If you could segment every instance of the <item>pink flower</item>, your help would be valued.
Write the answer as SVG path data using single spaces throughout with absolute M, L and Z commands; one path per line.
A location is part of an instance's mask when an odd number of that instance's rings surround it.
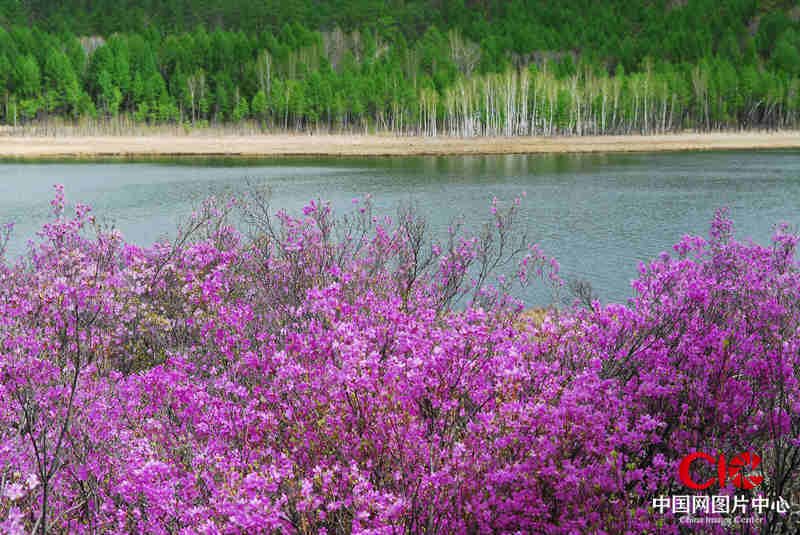
M 16 483 L 11 483 L 5 486 L 4 493 L 4 497 L 8 497 L 12 502 L 22 497 L 27 493 L 22 484 Z

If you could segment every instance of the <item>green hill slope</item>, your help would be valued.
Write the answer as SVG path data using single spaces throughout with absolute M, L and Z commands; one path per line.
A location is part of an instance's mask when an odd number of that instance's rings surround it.
M 0 95 L 4 95 L 1 117 L 10 123 L 50 117 L 128 117 L 131 121 L 236 122 L 256 119 L 263 128 L 383 129 L 406 133 L 509 134 L 593 133 L 794 126 L 797 121 L 797 79 L 800 69 L 800 11 L 795 2 L 744 0 L 569 1 L 515 0 L 510 2 L 470 0 L 414 1 L 341 0 L 329 2 L 264 0 L 194 1 L 0 0 Z

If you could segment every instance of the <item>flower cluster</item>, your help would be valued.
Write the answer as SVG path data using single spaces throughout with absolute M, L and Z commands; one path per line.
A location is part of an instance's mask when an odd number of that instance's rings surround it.
M 774 502 L 797 490 L 800 461 L 800 274 L 794 255 L 797 238 L 782 226 L 770 248 L 733 241 L 730 218 L 719 212 L 708 239 L 687 236 L 658 260 L 641 266 L 631 303 L 552 312 L 541 324 L 528 320 L 510 285 L 536 278 L 558 286 L 558 264 L 512 233 L 519 205 L 491 204 L 492 225 L 473 235 L 454 225 L 443 242 L 428 242 L 424 221 L 412 209 L 400 210 L 396 218 L 374 217 L 369 199 L 358 202 L 353 213 L 337 220 L 326 203 L 311 202 L 297 219 L 251 199 L 204 202 L 175 240 L 143 248 L 125 242 L 119 233 L 97 226 L 85 206 L 66 219 L 63 189 L 57 187 L 53 216 L 25 258 L 0 268 L 0 525 L 6 532 L 203 534 L 598 533 L 678 533 L 685 528 L 673 513 L 653 510 L 654 497 L 686 493 L 674 477 L 681 458 L 691 451 L 760 451 L 766 479 L 759 490 Z M 792 520 L 766 509 L 760 524 L 741 529 L 785 530 Z M 252 231 L 248 239 L 229 223 L 232 210 L 239 210 Z

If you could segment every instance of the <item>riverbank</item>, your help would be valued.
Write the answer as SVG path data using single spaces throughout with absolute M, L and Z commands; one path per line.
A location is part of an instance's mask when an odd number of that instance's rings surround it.
M 360 136 L 354 135 L 320 135 L 204 136 L 200 135 L 127 137 L 121 136 L 87 137 L 24 137 L 0 136 L 0 157 L 26 158 L 95 157 L 114 157 L 212 156 L 216 155 L 253 157 L 302 155 L 307 156 L 380 156 L 562 153 L 627 152 L 757 149 L 800 148 L 800 132 L 783 132 L 769 133 L 742 133 L 681 134 L 642 136 L 528 137 L 486 138 Z

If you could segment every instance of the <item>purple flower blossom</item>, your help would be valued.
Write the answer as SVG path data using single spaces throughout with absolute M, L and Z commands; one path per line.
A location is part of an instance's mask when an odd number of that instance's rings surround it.
M 470 270 L 491 258 L 491 241 L 452 225 L 447 241 L 415 248 L 414 219 L 361 217 L 370 199 L 353 209 L 363 227 L 337 228 L 327 204 L 311 202 L 297 220 L 281 210 L 264 236 L 251 242 L 223 222 L 226 212 L 242 203 L 208 201 L 195 215 L 204 232 L 182 233 L 178 242 L 139 248 L 100 228 L 92 239 L 85 236 L 90 210 L 78 205 L 72 218 L 64 216 L 63 188 L 56 188 L 55 219 L 46 224 L 24 262 L 0 265 L 0 463 L 5 484 L 0 506 L 0 530 L 29 534 L 40 515 L 46 487 L 49 531 L 77 533 L 506 533 L 680 533 L 679 519 L 654 513 L 650 499 L 676 490 L 676 465 L 688 452 L 749 449 L 760 453 L 767 479 L 797 486 L 797 467 L 786 461 L 800 449 L 800 273 L 795 256 L 797 240 L 788 227 L 779 227 L 771 247 L 737 243 L 727 213 L 717 213 L 708 239 L 687 236 L 669 253 L 640 266 L 630 304 L 558 311 L 534 326 L 508 289 L 535 277 L 558 284 L 559 263 L 525 241 L 509 272 L 479 278 Z M 517 202 L 505 207 L 493 199 L 492 210 L 500 233 L 512 228 Z M 767 529 L 781 530 L 782 518 L 763 518 Z M 759 533 L 764 525 L 742 526 L 743 533 Z

